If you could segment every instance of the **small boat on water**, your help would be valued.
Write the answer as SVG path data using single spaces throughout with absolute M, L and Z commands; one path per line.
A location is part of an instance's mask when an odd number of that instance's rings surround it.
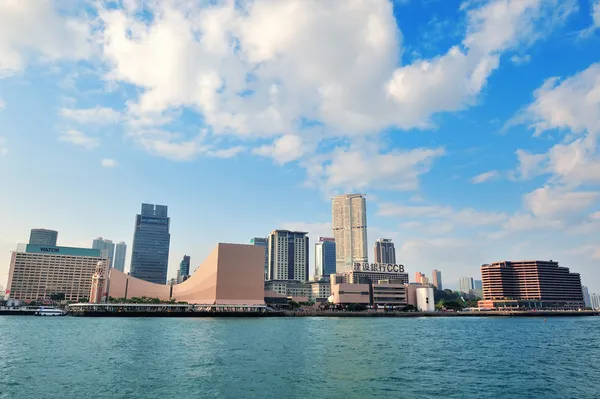
M 33 314 L 36 316 L 63 316 L 67 313 L 63 310 L 51 307 L 41 307 Z

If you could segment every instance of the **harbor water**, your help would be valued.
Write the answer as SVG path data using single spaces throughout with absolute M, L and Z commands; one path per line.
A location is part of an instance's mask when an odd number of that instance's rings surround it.
M 238 318 L 163 319 L 159 318 L 83 318 L 67 317 L 49 318 L 0 316 L 0 398 L 377 398 L 600 398 L 600 317 L 514 318 Z

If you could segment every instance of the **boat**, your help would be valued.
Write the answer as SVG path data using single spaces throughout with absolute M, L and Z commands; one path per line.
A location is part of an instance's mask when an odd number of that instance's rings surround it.
M 63 310 L 51 307 L 41 307 L 33 314 L 36 316 L 63 316 L 67 313 Z

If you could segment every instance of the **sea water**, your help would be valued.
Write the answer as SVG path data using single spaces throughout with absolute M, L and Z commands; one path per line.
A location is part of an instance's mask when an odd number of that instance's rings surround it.
M 536 318 L 212 318 L 185 319 L 143 318 L 49 318 L 0 316 L 0 398 L 391 398 L 600 398 L 600 317 Z

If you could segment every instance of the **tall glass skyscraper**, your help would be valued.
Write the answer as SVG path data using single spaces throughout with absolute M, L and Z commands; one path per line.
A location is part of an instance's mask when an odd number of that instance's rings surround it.
M 392 264 L 396 264 L 396 256 L 394 244 L 391 239 L 380 238 L 376 242 L 374 248 L 374 262 L 377 263 Z
M 132 276 L 147 281 L 159 284 L 166 284 L 167 276 L 170 241 L 170 235 L 169 231 L 170 223 L 167 206 L 150 204 L 143 203 L 141 211 L 136 217 L 130 272 Z
M 315 243 L 315 278 L 324 277 L 329 278 L 331 274 L 336 273 L 336 244 L 334 238 L 319 237 L 319 242 Z
M 113 266 L 116 269 L 122 272 L 124 272 L 125 263 L 127 246 L 126 246 L 125 242 L 121 242 L 117 244 L 116 243 L 115 252 Z
M 94 238 L 92 248 L 95 249 L 99 249 L 102 257 L 108 259 L 109 269 L 113 267 L 113 260 L 115 256 L 114 253 L 115 247 L 114 243 L 110 240 L 101 238 L 103 237 L 99 237 L 95 239 Z

